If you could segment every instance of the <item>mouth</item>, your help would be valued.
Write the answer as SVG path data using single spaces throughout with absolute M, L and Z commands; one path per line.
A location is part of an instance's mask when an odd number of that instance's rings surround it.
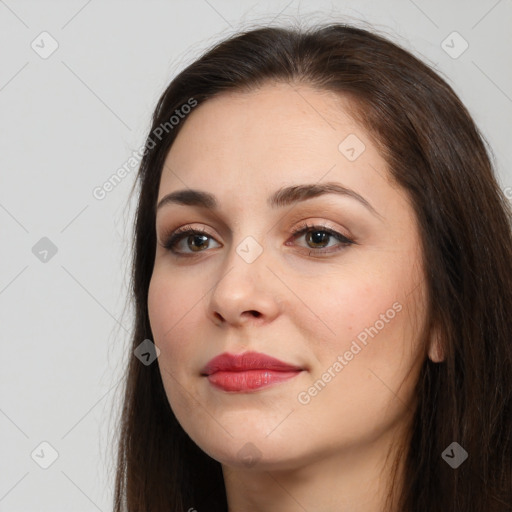
M 281 361 L 265 354 L 254 352 L 247 352 L 240 355 L 224 353 L 210 360 L 201 371 L 201 375 L 207 377 L 208 381 L 215 387 L 229 392 L 245 392 L 264 388 L 287 381 L 299 375 L 304 369 L 298 366 Z

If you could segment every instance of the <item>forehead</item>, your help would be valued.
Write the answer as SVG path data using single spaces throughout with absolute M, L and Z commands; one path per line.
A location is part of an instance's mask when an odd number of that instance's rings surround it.
M 306 181 L 320 181 L 325 175 L 330 180 L 336 180 L 343 174 L 348 179 L 354 174 L 364 181 L 371 172 L 371 168 L 364 169 L 363 161 L 380 169 L 381 175 L 385 174 L 385 164 L 365 131 L 349 114 L 351 105 L 348 99 L 328 91 L 320 91 L 309 86 L 278 83 L 269 84 L 250 92 L 235 92 L 223 93 L 199 105 L 185 119 L 166 159 L 162 175 L 162 186 L 169 187 L 187 185 L 197 187 L 205 179 L 213 180 L 217 183 L 245 183 L 259 186 L 270 182 L 282 184 L 291 180 Z
M 217 149 L 237 143 L 249 143 L 243 147 L 247 151 L 251 145 L 267 144 L 270 149 L 298 142 L 309 142 L 309 148 L 323 142 L 324 147 L 331 142 L 336 148 L 339 137 L 348 130 L 357 131 L 362 135 L 363 131 L 348 114 L 349 103 L 346 99 L 327 91 L 321 91 L 305 86 L 295 86 L 279 83 L 271 84 L 250 92 L 232 92 L 224 93 L 204 102 L 190 113 L 173 145 L 173 153 L 178 153 L 183 142 L 190 143 L 190 138 L 201 137 L 195 141 L 203 145 L 213 143 Z M 231 147 L 230 155 L 235 148 Z

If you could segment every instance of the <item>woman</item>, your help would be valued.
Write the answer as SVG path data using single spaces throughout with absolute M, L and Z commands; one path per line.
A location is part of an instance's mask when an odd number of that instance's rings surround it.
M 129 363 L 120 437 L 115 510 L 140 511 L 410 511 L 512 511 L 512 382 L 512 212 L 494 174 L 483 140 L 469 113 L 446 82 L 414 56 L 374 33 L 350 26 L 333 24 L 306 30 L 259 28 L 224 40 L 179 74 L 159 99 L 138 178 L 140 188 L 134 240 L 133 285 L 136 307 L 133 349 L 137 355 Z

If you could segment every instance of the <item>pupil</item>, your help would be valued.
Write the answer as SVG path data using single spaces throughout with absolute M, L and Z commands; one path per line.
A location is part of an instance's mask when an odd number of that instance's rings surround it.
M 313 232 L 309 232 L 311 233 L 310 237 L 308 234 L 308 239 L 313 239 L 313 243 L 316 244 L 321 244 L 325 242 L 325 238 L 330 236 L 328 233 L 320 231 L 315 231 Z M 319 236 L 314 236 L 316 235 L 321 235 Z
M 189 238 L 189 243 L 190 241 L 190 240 L 197 241 L 197 240 L 202 238 L 203 240 L 203 244 L 207 244 L 208 237 L 204 235 L 191 235 Z M 197 246 L 193 243 L 192 245 L 191 243 L 191 247 L 195 252 L 199 252 L 195 250 L 201 248 L 200 244 L 199 247 Z

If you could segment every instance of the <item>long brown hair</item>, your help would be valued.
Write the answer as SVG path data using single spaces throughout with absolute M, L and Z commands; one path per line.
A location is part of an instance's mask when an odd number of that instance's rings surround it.
M 153 339 L 148 317 L 147 298 L 156 250 L 155 207 L 164 160 L 186 118 L 184 114 L 176 124 L 168 121 L 176 111 L 187 114 L 184 105 L 199 104 L 226 91 L 249 91 L 271 82 L 298 83 L 350 97 L 354 117 L 371 136 L 388 165 L 391 178 L 408 193 L 418 220 L 425 265 L 428 297 L 426 341 L 435 328 L 442 343 L 443 361 L 436 364 L 426 357 L 415 389 L 417 399 L 410 440 L 403 458 L 405 466 L 397 510 L 407 512 L 459 511 L 502 512 L 512 507 L 512 210 L 497 182 L 486 143 L 464 105 L 446 81 L 415 56 L 374 31 L 336 23 L 304 29 L 263 27 L 241 32 L 217 44 L 172 79 L 156 106 L 137 180 L 139 192 L 134 231 L 132 286 L 135 314 L 131 352 L 145 339 Z M 177 422 L 166 397 L 158 364 L 144 365 L 137 357 L 129 358 L 120 423 L 115 496 L 115 512 L 228 511 L 221 465 L 198 448 Z M 468 458 L 454 470 L 441 455 L 455 441 L 468 453 Z

